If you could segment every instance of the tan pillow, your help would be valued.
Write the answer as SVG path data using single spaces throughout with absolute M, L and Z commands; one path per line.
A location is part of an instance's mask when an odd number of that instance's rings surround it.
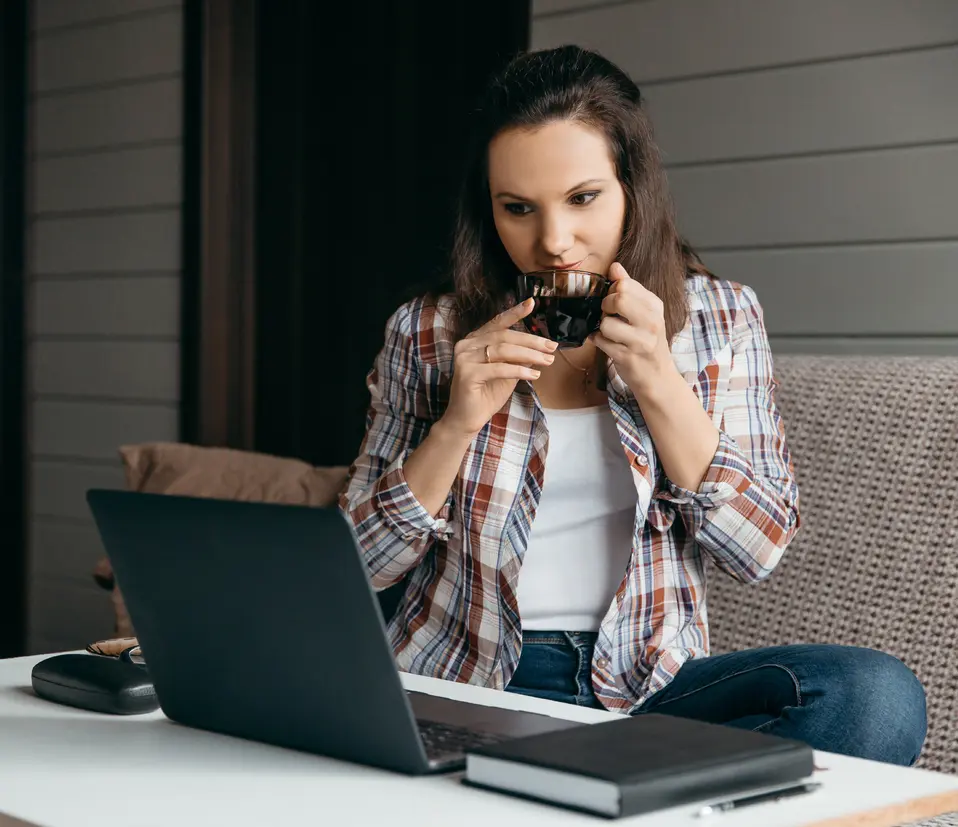
M 178 443 L 148 443 L 120 447 L 119 451 L 124 464 L 127 488 L 135 491 L 215 498 L 324 506 L 333 505 L 345 484 L 348 471 L 347 467 L 316 467 L 300 460 L 234 449 L 204 447 Z
M 348 467 L 316 467 L 300 460 L 241 450 L 158 442 L 123 446 L 119 450 L 124 465 L 126 485 L 129 490 L 164 494 L 305 505 L 317 507 L 334 505 L 347 482 Z M 116 636 L 131 637 L 134 633 L 121 595 L 114 582 L 109 562 L 105 557 L 95 566 L 94 577 L 98 583 L 112 589 L 116 620 Z

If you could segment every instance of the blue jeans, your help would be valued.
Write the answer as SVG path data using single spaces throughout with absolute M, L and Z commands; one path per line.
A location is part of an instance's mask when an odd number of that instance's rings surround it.
M 925 690 L 912 672 L 898 659 L 876 650 L 846 646 L 801 644 L 743 651 L 687 661 L 669 685 L 652 696 L 635 714 L 655 712 L 769 733 L 806 742 L 816 749 L 909 766 L 917 760 L 926 734 Z M 599 708 L 591 683 L 591 663 L 595 633 L 526 631 L 523 636 L 522 656 L 506 691 Z

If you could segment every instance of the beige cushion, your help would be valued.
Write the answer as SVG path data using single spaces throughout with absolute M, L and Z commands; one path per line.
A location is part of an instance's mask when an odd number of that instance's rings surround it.
M 345 482 L 348 469 L 344 467 L 316 467 L 300 460 L 226 448 L 201 447 L 179 443 L 150 443 L 120 447 L 120 453 L 124 466 L 127 486 L 130 490 L 179 495 L 323 506 L 333 504 Z
M 712 569 L 707 601 L 714 652 L 790 643 L 821 642 L 872 647 L 899 657 L 920 677 L 927 691 L 929 730 L 920 765 L 951 773 L 958 772 L 958 581 L 958 358 L 783 355 L 775 359 L 779 401 L 799 483 L 803 526 L 776 572 L 765 583 L 747 587 Z
M 129 490 L 164 494 L 250 501 L 273 502 L 321 507 L 334 504 L 347 479 L 348 467 L 317 467 L 299 460 L 240 450 L 158 442 L 124 446 L 119 449 L 125 471 L 126 485 Z M 104 558 L 95 568 L 94 577 L 100 584 L 111 588 L 116 616 L 115 635 L 130 638 L 134 633 L 121 593 L 114 582 L 109 561 Z

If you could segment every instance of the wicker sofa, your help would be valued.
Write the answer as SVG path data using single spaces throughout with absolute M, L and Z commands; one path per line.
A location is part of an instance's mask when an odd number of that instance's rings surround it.
M 744 586 L 716 572 L 709 580 L 708 605 L 713 652 L 788 643 L 822 642 L 873 647 L 900 657 L 921 679 L 927 692 L 929 731 L 919 766 L 956 774 L 958 768 L 958 528 L 958 358 L 814 356 L 782 355 L 774 362 L 780 386 L 777 394 L 800 486 L 803 526 L 773 576 L 760 585 Z

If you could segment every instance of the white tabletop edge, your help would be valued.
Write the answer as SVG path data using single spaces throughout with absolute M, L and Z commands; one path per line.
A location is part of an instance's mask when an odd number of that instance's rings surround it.
M 30 688 L 30 670 L 44 655 L 0 661 L 0 811 L 50 827 L 133 827 L 137 825 L 259 825 L 266 821 L 292 827 L 321 824 L 325 813 L 363 824 L 388 819 L 391 825 L 448 823 L 462 825 L 523 822 L 529 825 L 597 824 L 592 817 L 462 786 L 458 775 L 414 778 L 187 728 L 168 721 L 161 713 L 125 717 L 105 716 L 48 703 L 36 697 Z M 784 804 L 764 805 L 722 815 L 721 827 L 764 827 L 770 823 L 790 827 L 921 796 L 958 789 L 958 776 L 897 767 L 818 751 L 815 779 L 823 784 L 821 791 Z M 402 684 L 408 689 L 491 705 L 527 710 L 589 723 L 612 719 L 616 714 L 402 673 Z M 698 807 L 685 807 L 620 821 L 624 825 L 702 825 L 692 814 Z

